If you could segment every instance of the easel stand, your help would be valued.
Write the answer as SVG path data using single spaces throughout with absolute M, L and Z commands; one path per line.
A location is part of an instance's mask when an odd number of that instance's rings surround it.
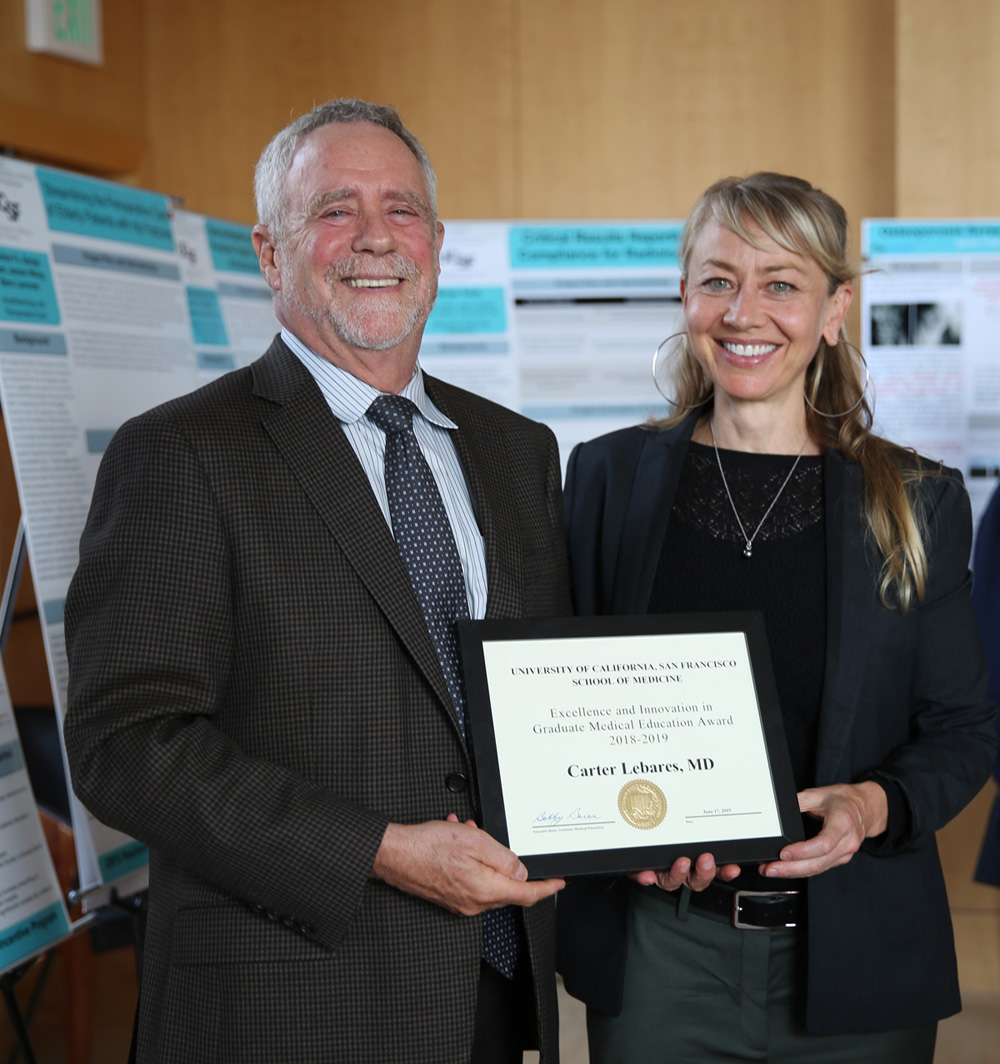
M 24 1064 L 37 1064 L 37 1059 L 30 1039 L 29 1026 L 40 1001 L 58 948 L 69 940 L 64 938 L 36 956 L 0 975 L 0 987 L 15 1036 L 17 1045 L 7 1064 L 16 1064 L 23 1058 Z M 41 971 L 26 1008 L 22 1009 L 16 993 L 17 986 L 30 970 L 40 963 Z M 73 924 L 71 937 L 89 929 L 96 918 L 92 913 Z
M 37 1057 L 31 1043 L 29 1027 L 42 997 L 57 950 L 82 932 L 90 930 L 98 918 L 95 912 L 72 923 L 71 934 L 0 975 L 0 989 L 16 1042 L 9 1064 L 22 1060 L 27 1064 L 37 1064 Z M 27 553 L 25 527 L 23 518 L 18 527 L 10 564 L 0 600 L 0 654 L 5 647 L 13 618 L 14 607 L 24 570 Z M 144 928 L 145 910 L 142 895 L 121 898 L 112 889 L 110 905 L 131 915 L 137 957 L 141 957 L 142 932 Z M 51 853 L 55 844 L 62 858 L 56 862 L 62 890 L 66 891 L 70 906 L 79 901 L 78 892 L 69 889 L 69 881 L 74 874 L 70 856 L 72 844 L 64 852 L 52 839 L 51 825 L 63 823 L 52 818 L 46 827 L 46 839 Z M 38 978 L 23 1010 L 16 991 L 25 976 L 40 967 Z M 83 1031 L 89 1030 L 89 1000 L 84 1006 L 88 1014 Z M 69 1048 L 71 1060 L 80 1055 L 71 1044 Z M 71 948 L 77 952 L 85 945 L 73 942 Z M 62 829 L 69 836 L 69 830 L 64 825 Z
M 0 976 L 0 987 L 13 1028 L 17 1045 L 8 1064 L 15 1064 L 22 1055 L 26 1064 L 38 1064 L 30 1041 L 28 1025 L 40 998 L 40 992 L 48 973 L 54 954 L 50 952 L 43 958 L 44 970 L 29 1002 L 27 1015 L 22 1011 L 15 992 L 15 987 L 25 973 L 36 963 L 32 960 Z
M 131 920 L 133 937 L 137 968 L 137 977 L 140 984 L 143 964 L 143 949 L 147 910 L 148 891 L 143 891 L 121 899 L 113 889 L 110 905 L 129 916 Z
M 52 956 L 51 951 L 45 956 L 43 972 L 29 1003 L 27 1015 L 22 1011 L 14 989 L 20 980 L 35 963 L 34 958 L 0 976 L 0 987 L 17 1042 L 17 1048 L 9 1064 L 15 1064 L 22 1053 L 27 1064 L 36 1064 L 36 1058 L 31 1045 L 28 1030 L 28 1025 L 40 998 L 41 989 L 51 966 Z M 23 572 L 26 556 L 26 539 L 23 518 L 19 523 L 0 605 L 0 654 L 2 654 L 13 618 L 13 607 Z
M 90 931 L 98 919 L 98 911 L 93 911 L 72 924 L 71 934 L 35 956 L 0 975 L 0 988 L 16 1039 L 16 1046 L 8 1064 L 17 1064 L 21 1059 L 27 1064 L 37 1064 L 37 1058 L 31 1043 L 29 1027 L 42 996 L 56 951 L 82 931 Z M 0 600 L 0 653 L 3 652 L 13 619 L 14 607 L 27 559 L 27 541 L 25 524 L 22 517 L 18 527 L 10 564 Z M 146 891 L 121 897 L 113 886 L 107 899 L 97 902 L 100 908 L 113 909 L 129 915 L 138 969 L 141 978 L 142 957 L 146 912 Z M 89 1039 L 91 999 L 86 993 L 76 1006 L 77 1020 L 69 1020 L 69 1033 L 78 1032 L 69 1041 L 81 1043 L 69 1046 L 69 1059 L 85 1059 L 89 1052 Z M 96 887 L 86 891 L 67 889 L 74 874 L 75 859 L 69 859 L 67 850 L 67 860 L 57 862 L 57 870 L 70 907 L 79 904 L 86 895 L 99 890 L 107 891 L 108 887 Z M 26 1007 L 22 1009 L 15 990 L 26 974 L 40 964 L 41 970 Z M 69 831 L 62 821 L 58 821 L 67 835 Z M 54 845 L 52 839 L 48 838 L 50 853 Z

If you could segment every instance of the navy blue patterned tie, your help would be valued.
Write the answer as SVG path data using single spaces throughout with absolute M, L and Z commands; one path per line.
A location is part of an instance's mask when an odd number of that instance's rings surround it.
M 465 690 L 459 655 L 456 621 L 469 616 L 465 582 L 458 550 L 442 499 L 411 425 L 416 406 L 404 396 L 382 394 L 375 399 L 367 411 L 368 418 L 386 434 L 384 472 L 393 535 L 425 619 L 463 735 L 465 731 Z M 512 979 L 519 947 L 516 920 L 511 907 L 484 912 L 482 958 L 492 967 Z

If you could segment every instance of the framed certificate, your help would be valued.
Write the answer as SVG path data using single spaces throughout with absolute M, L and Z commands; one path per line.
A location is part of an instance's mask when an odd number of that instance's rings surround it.
M 464 621 L 459 626 L 468 697 L 468 719 L 475 755 L 484 829 L 519 855 L 531 878 L 619 873 L 668 867 L 677 857 L 712 853 L 718 863 L 773 860 L 785 844 L 804 838 L 762 617 L 756 612 Z

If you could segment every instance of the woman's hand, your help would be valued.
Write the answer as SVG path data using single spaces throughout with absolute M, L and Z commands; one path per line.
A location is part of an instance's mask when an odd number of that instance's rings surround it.
M 688 886 L 691 890 L 700 892 L 708 887 L 716 877 L 728 882 L 738 875 L 740 870 L 739 865 L 733 864 L 717 867 L 714 858 L 711 854 L 701 854 L 693 864 L 689 858 L 683 857 L 676 860 L 670 869 L 658 870 L 646 870 L 631 874 L 631 879 L 643 886 L 656 886 L 660 889 L 670 891 L 676 890 L 683 886 Z
M 798 796 L 800 810 L 822 821 L 822 829 L 813 838 L 786 846 L 781 852 L 779 860 L 762 865 L 759 869 L 763 875 L 775 878 L 792 878 L 812 876 L 849 862 L 860 847 L 865 838 L 878 835 L 886 830 L 888 822 L 888 802 L 884 789 L 875 781 L 866 781 L 856 784 L 841 784 L 803 790 Z

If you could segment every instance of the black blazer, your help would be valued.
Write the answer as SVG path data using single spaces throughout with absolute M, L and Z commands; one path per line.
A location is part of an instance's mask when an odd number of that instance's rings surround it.
M 258 362 L 125 424 L 104 456 L 65 613 L 70 679 L 65 737 L 75 790 L 99 819 L 147 843 L 151 849 L 149 911 L 138 1029 L 138 1058 L 144 1064 L 344 1061 L 348 1064 L 459 1062 L 469 1058 L 480 966 L 481 918 L 465 918 L 368 878 L 386 823 L 477 816 L 474 788 L 454 789 L 472 769 L 432 644 L 402 561 L 359 462 L 311 376 L 279 339 Z M 550 430 L 468 393 L 428 378 L 428 395 L 459 426 L 454 439 L 486 546 L 489 617 L 544 616 L 569 611 L 557 449 Z M 535 974 L 542 1060 L 557 1060 L 553 906 L 550 900 L 524 912 L 530 957 Z
M 975 543 L 972 598 L 983 643 L 990 679 L 990 697 L 1000 702 L 1000 489 L 996 489 L 980 518 Z M 1000 887 L 1000 796 L 992 805 L 975 874 L 977 881 Z M 1000 756 L 993 769 L 994 780 L 1000 785 Z M 1000 729 L 1000 717 L 996 722 Z
M 969 597 L 970 507 L 959 472 L 922 480 L 919 491 L 927 515 L 930 574 L 925 598 L 906 615 L 882 606 L 876 586 L 878 563 L 866 534 L 860 507 L 864 482 L 859 466 L 828 449 L 824 466 L 827 567 L 827 647 L 817 755 L 817 786 L 868 778 L 892 780 L 901 788 L 909 809 L 910 829 L 894 844 L 869 839 L 849 863 L 810 880 L 808 896 L 808 1028 L 817 1033 L 894 1029 L 946 1016 L 960 1009 L 951 923 L 934 834 L 975 795 L 989 774 L 995 743 L 982 654 Z M 625 614 L 646 612 L 680 473 L 697 416 L 668 431 L 628 428 L 579 446 L 570 456 L 565 491 L 572 587 L 578 614 Z M 559 963 L 569 991 L 602 1012 L 620 1011 L 628 915 L 628 881 L 580 881 L 565 890 L 559 900 Z

